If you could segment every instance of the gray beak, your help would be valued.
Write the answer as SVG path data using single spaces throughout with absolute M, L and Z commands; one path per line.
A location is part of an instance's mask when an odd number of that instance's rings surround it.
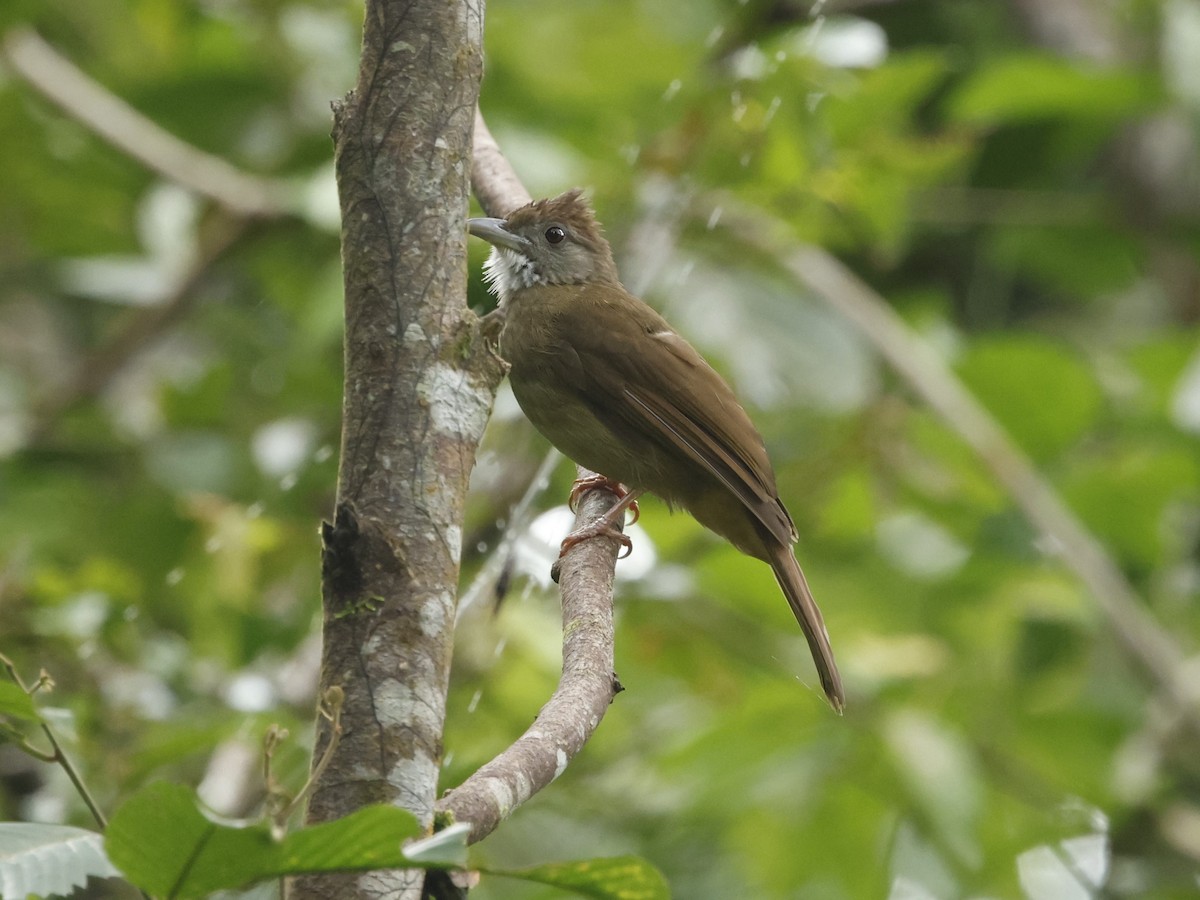
M 521 253 L 525 253 L 532 244 L 529 240 L 508 230 L 504 219 L 498 218 L 470 218 L 467 223 L 469 233 L 494 245 Z

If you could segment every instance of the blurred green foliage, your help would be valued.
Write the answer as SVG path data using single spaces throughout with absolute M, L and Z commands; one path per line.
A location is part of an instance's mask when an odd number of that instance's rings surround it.
M 1183 0 L 1076 3 L 1115 47 L 1083 58 L 1069 38 L 1040 38 L 1026 3 L 941 0 L 908 3 L 606 2 L 498 0 L 487 7 L 485 115 L 534 195 L 588 186 L 628 279 L 727 372 L 763 429 L 801 536 L 799 555 L 823 607 L 849 687 L 848 715 L 837 720 L 814 692 L 806 648 L 767 571 L 651 501 L 635 555 L 620 568 L 617 658 L 625 691 L 573 766 L 474 852 L 494 869 L 630 852 L 652 860 L 682 898 L 1077 897 L 1159 897 L 1193 897 L 1200 864 L 1199 739 L 1165 714 L 1158 690 L 1125 656 L 1092 598 L 957 437 L 887 370 L 853 330 L 725 232 L 719 209 L 728 200 L 762 207 L 847 261 L 944 355 L 1114 557 L 1158 621 L 1187 655 L 1200 643 L 1200 87 L 1200 2 Z M 0 76 L 0 643 L 30 681 L 45 666 L 58 685 L 46 698 L 103 808 L 157 777 L 200 784 L 244 815 L 259 801 L 255 751 L 269 721 L 294 732 L 275 770 L 299 786 L 307 766 L 319 609 L 317 522 L 331 509 L 340 413 L 340 272 L 326 105 L 353 84 L 361 6 L 345 2 L 120 0 L 99 6 L 51 1 L 5 5 L 0 28 L 30 24 L 99 83 L 196 147 L 290 185 L 302 214 L 258 223 L 202 269 L 177 320 L 124 355 L 111 378 L 90 380 L 98 354 L 164 304 L 190 262 L 231 228 L 228 217 L 105 144 L 11 73 Z M 478 604 L 463 615 L 451 695 L 444 784 L 453 786 L 523 730 L 557 681 L 559 623 L 540 530 L 521 544 L 516 585 L 495 614 Z M 464 585 L 483 564 L 545 449 L 503 392 L 476 473 L 464 544 Z M 90 824 L 64 777 L 0 745 L 0 812 L 5 818 Z M 562 896 L 485 876 L 479 898 Z M 470 303 L 490 306 L 477 274 L 486 249 L 472 245 Z M 560 506 L 572 473 L 562 465 L 538 505 Z

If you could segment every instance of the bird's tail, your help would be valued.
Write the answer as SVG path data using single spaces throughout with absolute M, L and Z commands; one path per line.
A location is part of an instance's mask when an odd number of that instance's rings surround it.
M 803 630 L 810 648 L 824 691 L 835 711 L 840 714 L 844 709 L 845 696 L 828 634 L 820 611 L 813 597 L 803 573 L 789 545 L 774 541 L 768 541 L 769 562 L 798 622 Z

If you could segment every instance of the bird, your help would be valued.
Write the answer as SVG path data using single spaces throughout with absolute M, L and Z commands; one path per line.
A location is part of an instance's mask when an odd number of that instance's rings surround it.
M 846 698 L 824 620 L 792 549 L 798 533 L 780 497 L 764 441 L 728 384 L 658 312 L 623 287 L 610 246 L 588 201 L 578 189 L 518 207 L 504 218 L 469 218 L 468 232 L 493 246 L 482 271 L 504 320 L 499 335 L 499 354 L 509 365 L 509 384 L 524 414 L 549 442 L 579 465 L 599 475 L 576 483 L 571 498 L 595 487 L 608 487 L 619 499 L 598 524 L 575 532 L 563 542 L 563 553 L 580 540 L 607 533 L 629 546 L 628 540 L 611 526 L 644 491 L 660 497 L 672 508 L 681 508 L 743 553 L 769 564 L 806 638 L 826 697 L 835 711 L 842 713 Z

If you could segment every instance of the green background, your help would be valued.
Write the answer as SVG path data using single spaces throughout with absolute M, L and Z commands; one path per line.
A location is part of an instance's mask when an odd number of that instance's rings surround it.
M 473 852 L 496 868 L 636 852 L 664 870 L 678 898 L 1087 897 L 1089 878 L 1117 897 L 1193 897 L 1200 864 L 1200 746 L 1122 649 L 1094 599 L 973 454 L 849 325 L 726 227 L 738 205 L 761 208 L 846 262 L 949 362 L 1131 580 L 1143 606 L 1187 655 L 1200 639 L 1200 80 L 1200 4 L 1194 0 L 1082 3 L 1100 37 L 1076 23 L 1056 38 L 1034 35 L 1017 2 L 962 0 L 893 3 L 533 2 L 498 0 L 487 7 L 484 111 L 497 138 L 535 196 L 586 186 L 606 226 L 624 276 L 728 375 L 764 434 L 801 537 L 797 550 L 828 622 L 850 695 L 844 719 L 821 702 L 804 643 L 768 571 L 653 501 L 645 503 L 634 555 L 619 566 L 617 670 L 626 689 L 572 767 Z M 46 414 L 79 365 L 162 306 L 193 254 L 230 231 L 229 218 L 101 141 L 10 73 L 0 76 L 0 642 L 30 680 L 45 666 L 58 684 L 47 698 L 104 808 L 153 778 L 224 784 L 248 770 L 235 812 L 253 811 L 256 746 L 270 721 L 292 729 L 279 772 L 298 786 L 307 766 L 319 607 L 317 522 L 331 512 L 340 413 L 341 285 L 328 104 L 354 83 L 361 7 L 348 3 L 140 0 L 85 3 L 6 3 L 0 28 L 29 24 L 91 77 L 177 136 L 250 172 L 286 181 L 299 213 L 255 224 L 202 272 L 177 320 L 129 353 L 98 395 L 75 392 L 64 411 Z M 497 611 L 487 593 L 461 617 L 450 701 L 443 786 L 453 786 L 524 730 L 557 681 L 560 611 L 545 574 L 564 521 L 552 514 L 519 543 L 513 586 Z M 464 541 L 464 586 L 486 561 L 546 450 L 503 389 L 475 474 Z M 63 776 L 0 745 L 0 818 L 90 823 Z M 486 876 L 472 897 L 560 897 Z M 472 241 L 469 302 L 481 313 L 492 305 L 478 275 L 487 248 Z M 562 507 L 573 472 L 561 463 L 535 512 Z

